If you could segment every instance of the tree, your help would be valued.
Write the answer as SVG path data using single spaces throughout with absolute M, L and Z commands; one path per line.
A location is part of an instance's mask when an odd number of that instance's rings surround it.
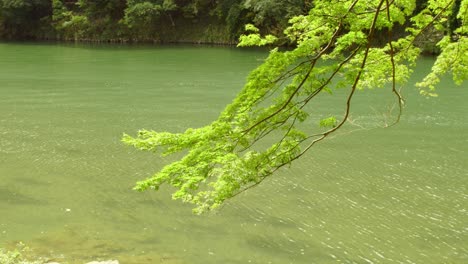
M 160 20 L 163 15 L 166 15 L 171 22 L 174 27 L 174 22 L 171 13 L 177 9 L 178 7 L 173 0 L 155 0 L 151 1 L 135 0 L 128 0 L 127 2 L 128 6 L 125 10 L 125 15 L 123 21 L 128 27 L 137 31 L 140 35 L 144 36 L 148 36 L 155 32 L 160 23 Z
M 230 33 L 237 37 L 246 23 L 252 23 L 257 27 L 265 31 L 272 32 L 280 34 L 287 25 L 288 20 L 292 17 L 302 14 L 306 14 L 310 4 L 309 1 L 297 0 L 227 0 L 223 1 L 218 1 L 216 9 L 220 17 L 224 18 Z
M 42 21 L 50 14 L 51 6 L 51 2 L 46 0 L 0 0 L 0 36 L 10 38 L 16 37 L 17 38 L 32 38 L 42 25 Z
M 71 39 L 78 40 L 85 37 L 89 30 L 90 24 L 88 17 L 84 15 L 76 13 L 68 9 L 64 4 L 62 0 L 52 0 L 52 24 L 57 32 L 62 34 L 65 39 Z M 77 6 L 77 3 L 73 3 L 73 5 Z
M 348 119 L 355 94 L 360 89 L 390 86 L 400 110 L 396 118 L 397 123 L 404 101 L 396 87 L 406 83 L 421 51 L 416 45 L 419 37 L 430 27 L 447 33 L 438 44 L 441 51 L 436 60 L 431 73 L 418 84 L 422 95 L 434 95 L 434 86 L 445 72 L 450 72 L 455 82 L 460 84 L 467 79 L 468 49 L 467 35 L 468 31 L 468 0 L 459 1 L 458 13 L 452 13 L 455 0 L 431 0 L 416 12 L 416 0 L 350 0 L 338 1 L 316 0 L 308 15 L 293 17 L 285 32 L 286 38 L 295 44 L 295 49 L 284 51 L 274 48 L 261 66 L 251 72 L 243 89 L 211 125 L 195 129 L 190 128 L 182 133 L 157 132 L 148 130 L 140 130 L 135 138 L 125 134 L 122 141 L 141 150 L 159 151 L 163 156 L 179 152 L 186 153 L 184 157 L 168 165 L 151 177 L 137 183 L 136 190 L 158 189 L 163 183 L 176 187 L 173 198 L 194 204 L 196 214 L 219 207 L 224 201 L 260 183 L 279 169 L 299 158 L 313 146 L 341 128 Z M 348 94 L 343 106 L 343 115 L 339 117 L 331 116 L 321 120 L 313 130 L 300 125 L 309 118 L 306 106 L 318 98 L 318 94 L 338 88 L 346 89 Z M 252 34 L 242 36 L 239 46 L 260 45 L 271 45 L 280 40 L 273 36 L 262 37 L 255 26 L 249 25 L 245 28 Z M 392 32 L 398 27 L 405 27 L 407 34 L 397 38 Z M 450 18 L 457 19 L 457 28 L 448 31 Z M 258 142 L 274 142 L 266 148 Z
M 245 0 L 243 5 L 246 9 L 250 10 L 253 14 L 253 23 L 257 26 L 263 26 L 266 28 L 280 24 L 284 21 L 285 22 L 284 18 L 290 18 L 295 15 L 302 13 L 302 9 L 304 6 L 304 1 L 300 0 Z

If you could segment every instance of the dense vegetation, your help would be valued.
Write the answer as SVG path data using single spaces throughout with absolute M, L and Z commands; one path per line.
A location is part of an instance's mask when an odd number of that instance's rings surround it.
M 273 49 L 266 61 L 249 75 L 246 85 L 231 104 L 227 106 L 217 119 L 207 126 L 179 133 L 159 132 L 141 129 L 135 138 L 126 134 L 123 141 L 141 150 L 160 151 L 164 155 L 179 153 L 185 155 L 180 159 L 168 165 L 148 179 L 138 183 L 136 190 L 157 189 L 165 183 L 174 187 L 173 198 L 195 204 L 198 213 L 218 207 L 225 201 L 262 182 L 283 167 L 302 157 L 309 149 L 343 127 L 352 111 L 352 103 L 358 89 L 385 88 L 392 92 L 398 110 L 394 115 L 396 123 L 399 119 L 404 101 L 399 90 L 409 79 L 421 50 L 415 43 L 431 29 L 444 33 L 438 45 L 441 51 L 430 73 L 418 85 L 423 95 L 435 96 L 434 88 L 442 74 L 450 73 L 456 83 L 460 84 L 468 78 L 468 0 L 433 0 L 421 7 L 413 0 L 344 0 L 338 1 L 316 0 L 308 15 L 296 16 L 290 20 L 291 24 L 285 31 L 286 39 L 297 44 L 294 49 L 282 51 L 277 48 Z M 320 99 L 319 95 L 337 89 L 345 89 L 347 96 L 342 105 L 336 105 L 343 113 L 339 116 L 329 116 L 318 109 L 311 109 L 310 104 Z M 260 30 L 253 25 L 249 25 L 245 28 L 253 34 L 241 36 L 240 46 L 274 44 L 282 43 L 282 37 L 271 35 L 262 36 Z M 401 28 L 408 34 L 394 34 Z
M 244 24 L 254 24 L 261 32 L 282 36 L 290 18 L 299 15 L 305 15 L 314 5 L 314 0 L 133 0 L 104 0 L 100 1 L 80 0 L 0 0 L 0 39 L 12 39 L 16 40 L 33 39 L 127 42 L 132 41 L 161 42 L 171 42 L 236 43 L 239 36 L 243 31 Z M 423 9 L 427 4 L 428 0 L 416 0 L 415 13 Z M 427 34 L 430 38 L 425 42 L 429 44 L 428 50 L 432 51 L 437 38 Z M 394 33 L 402 33 L 404 28 L 396 29 Z M 452 26 L 456 28 L 456 20 L 451 19 Z
M 227 43 L 235 41 L 246 23 L 252 23 L 265 32 L 281 33 L 286 26 L 288 19 L 296 15 L 304 14 L 310 9 L 311 1 L 295 0 L 104 0 L 100 1 L 80 0 L 0 0 L 0 36 L 4 39 L 55 39 L 109 41 L 179 41 L 202 42 L 222 42 Z

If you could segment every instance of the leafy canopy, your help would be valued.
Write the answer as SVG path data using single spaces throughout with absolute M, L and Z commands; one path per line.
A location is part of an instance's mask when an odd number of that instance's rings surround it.
M 142 129 L 135 138 L 125 134 L 122 141 L 141 150 L 155 151 L 165 155 L 181 152 L 185 154 L 181 159 L 167 165 L 150 178 L 137 183 L 136 190 L 158 189 L 162 184 L 169 184 L 176 188 L 172 198 L 195 204 L 196 214 L 218 207 L 226 200 L 258 184 L 282 167 L 299 158 L 314 145 L 342 127 L 348 118 L 353 97 L 358 89 L 381 87 L 389 84 L 401 109 L 403 100 L 396 86 L 406 83 L 421 51 L 415 44 L 420 36 L 430 28 L 451 34 L 442 38 L 438 44 L 441 51 L 430 74 L 418 84 L 423 95 L 434 95 L 434 87 L 443 73 L 450 72 L 456 83 L 460 84 L 467 79 L 468 49 L 467 36 L 468 0 L 430 0 L 423 9 L 415 12 L 416 0 L 363 0 L 341 1 L 317 0 L 308 14 L 292 18 L 285 34 L 290 42 L 295 43 L 295 49 L 281 52 L 278 48 L 273 48 L 264 63 L 251 72 L 244 87 L 231 104 L 227 106 L 217 119 L 207 126 L 195 129 L 191 128 L 182 133 L 157 132 Z M 305 107 L 321 93 L 338 87 L 347 89 L 347 99 L 343 107 L 343 115 L 339 117 L 331 116 L 320 121 L 315 130 L 301 128 L 300 124 L 310 117 Z M 239 46 L 262 45 L 274 45 L 278 38 L 271 36 L 262 37 L 254 26 L 249 25 L 245 28 L 253 34 L 242 36 Z M 396 38 L 392 33 L 396 27 L 405 27 L 406 35 Z M 274 142 L 267 147 L 257 142 L 271 136 Z M 448 31 L 449 19 L 454 17 L 457 21 L 457 27 Z M 453 8 L 457 1 L 458 8 Z

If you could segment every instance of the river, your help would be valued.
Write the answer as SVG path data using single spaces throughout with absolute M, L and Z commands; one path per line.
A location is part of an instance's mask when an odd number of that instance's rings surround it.
M 156 192 L 139 193 L 132 190 L 135 182 L 149 176 L 171 160 L 135 150 L 119 142 L 123 133 L 134 134 L 140 128 L 177 132 L 211 122 L 241 88 L 247 75 L 266 55 L 266 51 L 219 47 L 191 46 L 150 46 L 0 43 L 0 247 L 9 247 L 22 240 L 37 254 L 60 262 L 77 263 L 100 259 L 118 259 L 123 264 L 160 263 L 395 263 L 468 263 L 468 88 L 456 87 L 448 80 L 442 80 L 438 98 L 422 98 L 412 84 L 429 70 L 432 58 L 421 59 L 411 82 L 404 90 L 406 105 L 400 124 L 383 129 L 392 119 L 387 113 L 393 99 L 388 89 L 358 92 L 353 105 L 352 123 L 335 136 L 319 144 L 290 168 L 284 169 L 257 187 L 229 201 L 221 210 L 201 216 L 192 215 L 190 206 L 171 200 L 169 187 Z M 340 91 L 336 96 L 324 96 L 319 106 L 340 106 Z M 323 114 L 343 111 L 331 109 Z

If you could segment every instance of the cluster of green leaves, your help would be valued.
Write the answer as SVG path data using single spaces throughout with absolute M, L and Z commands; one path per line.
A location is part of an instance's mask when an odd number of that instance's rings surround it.
M 70 1 L 58 0 L 52 0 L 52 9 L 51 24 L 58 34 L 59 38 L 66 39 L 90 39 L 113 38 L 118 38 L 122 32 L 122 27 L 118 23 L 123 16 L 126 5 L 126 0 L 120 0 L 93 1 L 85 0 Z
M 417 86 L 423 88 L 420 93 L 425 95 L 436 96 L 434 92 L 436 84 L 440 82 L 440 77 L 446 73 L 450 72 L 456 84 L 461 85 L 468 77 L 468 37 L 468 1 L 455 0 L 451 2 L 452 6 L 449 15 L 444 17 L 441 12 L 437 15 L 441 18 L 433 23 L 442 30 L 450 33 L 443 37 L 437 44 L 441 51 L 431 71 Z M 439 10 L 445 10 L 449 8 L 436 1 L 429 1 L 429 6 L 434 9 Z M 425 15 L 415 19 L 416 22 L 423 23 L 419 20 L 427 19 Z
M 188 129 L 182 133 L 172 133 L 141 130 L 136 137 L 125 135 L 122 141 L 139 149 L 157 152 L 166 155 L 181 152 L 185 154 L 183 158 L 168 165 L 151 177 L 136 184 L 136 190 L 158 189 L 162 184 L 169 184 L 176 188 L 172 198 L 195 204 L 195 213 L 204 212 L 218 207 L 226 200 L 258 184 L 284 166 L 299 158 L 314 145 L 339 129 L 348 120 L 352 99 L 357 89 L 384 87 L 389 84 L 400 107 L 403 101 L 396 86 L 404 84 L 408 79 L 421 50 L 415 45 L 416 40 L 428 28 L 434 26 L 445 28 L 450 17 L 456 15 L 460 26 L 453 31 L 456 36 L 447 36 L 439 44 L 442 51 L 435 64 L 432 73 L 419 85 L 431 89 L 441 74 L 451 70 L 456 81 L 460 83 L 466 79 L 467 69 L 466 39 L 468 0 L 462 0 L 457 14 L 452 14 L 454 0 L 428 1 L 425 7 L 415 12 L 416 0 L 348 0 L 336 1 L 316 0 L 308 15 L 296 16 L 290 20 L 291 25 L 283 32 L 289 41 L 296 43 L 295 49 L 281 52 L 278 48 L 273 48 L 264 63 L 251 72 L 244 87 L 231 104 L 226 107 L 217 120 L 202 128 Z M 336 88 L 343 88 L 348 90 L 347 100 L 343 105 L 343 115 L 338 118 L 333 116 L 321 120 L 314 129 L 299 125 L 310 118 L 306 106 L 318 98 L 318 94 Z M 271 44 L 282 39 L 269 36 L 262 38 L 254 25 L 248 25 L 247 29 L 254 34 L 242 36 L 240 46 Z M 398 38 L 393 37 L 394 27 L 406 27 L 407 34 Z M 376 41 L 376 33 L 384 36 L 385 44 Z
M 38 260 L 34 261 L 28 260 L 25 256 L 26 253 L 30 252 L 30 250 L 27 246 L 22 243 L 19 243 L 16 247 L 16 248 L 12 250 L 8 250 L 1 248 L 0 249 L 0 263 L 5 264 L 41 264 L 45 262 L 43 261 Z
M 53 0 L 52 3 L 53 14 L 52 15 L 52 20 L 56 29 L 62 32 L 67 35 L 72 35 L 74 39 L 85 37 L 90 24 L 90 23 L 87 17 L 83 15 L 79 15 L 74 13 L 66 8 L 62 1 L 58 0 Z

